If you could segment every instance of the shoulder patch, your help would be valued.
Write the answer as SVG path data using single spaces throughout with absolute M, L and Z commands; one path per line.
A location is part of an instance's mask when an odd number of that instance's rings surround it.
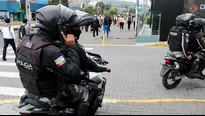
M 56 65 L 59 67 L 60 67 L 66 63 L 66 61 L 64 57 L 62 56 L 61 56 L 55 60 Z

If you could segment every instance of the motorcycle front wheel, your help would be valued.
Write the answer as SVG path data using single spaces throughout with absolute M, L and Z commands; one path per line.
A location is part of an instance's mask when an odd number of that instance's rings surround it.
M 102 83 L 99 85 L 102 89 L 102 94 L 99 96 L 94 96 L 96 97 L 92 100 L 88 109 L 87 115 L 95 115 L 99 107 L 102 107 L 102 102 L 104 97 L 105 91 L 106 81 L 108 81 L 104 78 Z
M 173 89 L 177 87 L 181 81 L 183 79 L 175 80 L 174 71 L 170 71 L 168 72 L 163 76 L 162 80 L 163 86 L 167 89 Z

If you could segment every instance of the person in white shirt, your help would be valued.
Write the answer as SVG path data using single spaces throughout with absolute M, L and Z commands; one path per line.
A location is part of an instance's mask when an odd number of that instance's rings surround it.
M 10 24 L 10 19 L 6 18 L 5 20 L 6 24 L 2 27 L 1 31 L 4 39 L 4 43 L 3 54 L 2 60 L 5 61 L 7 60 L 6 57 L 7 48 L 9 44 L 11 45 L 13 49 L 15 54 L 16 54 L 16 50 L 15 41 L 13 40 L 16 40 L 15 33 L 13 28 Z

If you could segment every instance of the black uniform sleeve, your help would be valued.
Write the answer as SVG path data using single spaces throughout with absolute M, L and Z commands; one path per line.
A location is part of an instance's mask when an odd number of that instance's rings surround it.
M 167 39 L 167 43 L 169 46 L 170 38 L 170 33 L 171 29 L 170 28 L 169 33 Z
M 182 43 L 181 44 L 184 55 L 187 57 L 189 56 L 188 48 L 189 36 L 188 32 L 187 31 L 183 31 L 182 34 Z
M 89 59 L 88 55 L 84 49 L 80 44 L 79 46 L 79 52 L 80 58 L 83 64 L 85 64 L 87 69 L 93 72 L 104 72 L 108 69 L 107 68 L 99 66 L 90 58 Z
M 48 68 L 66 78 L 73 80 L 78 80 L 80 77 L 80 59 L 79 55 L 76 51 L 75 48 L 75 44 L 74 47 L 67 47 L 67 54 L 65 58 L 65 56 L 60 48 L 59 48 L 55 46 L 51 45 L 52 46 L 48 46 L 44 48 L 43 49 L 41 55 L 41 61 L 44 67 Z
M 197 34 L 196 37 L 198 43 L 200 47 L 204 52 L 205 50 L 205 42 L 204 44 L 205 38 L 202 36 L 204 36 L 202 32 L 201 32 Z

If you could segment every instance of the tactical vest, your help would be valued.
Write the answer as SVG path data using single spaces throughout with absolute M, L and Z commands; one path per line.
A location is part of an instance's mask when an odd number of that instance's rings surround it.
M 170 29 L 168 42 L 169 44 L 169 49 L 172 51 L 183 51 L 181 46 L 182 40 L 182 31 L 186 28 L 180 27 L 174 27 Z M 184 36 L 186 36 L 185 34 Z
M 56 96 L 58 90 L 59 84 L 59 80 L 56 75 L 47 70 L 46 68 L 41 65 L 41 52 L 43 47 L 54 44 L 55 43 L 43 41 L 38 41 L 35 39 L 31 39 L 35 35 L 29 34 L 25 36 L 24 39 L 19 45 L 17 49 L 17 52 L 16 59 L 15 59 L 18 70 L 19 70 L 20 78 L 24 88 L 30 93 L 34 94 L 40 97 L 52 97 Z

